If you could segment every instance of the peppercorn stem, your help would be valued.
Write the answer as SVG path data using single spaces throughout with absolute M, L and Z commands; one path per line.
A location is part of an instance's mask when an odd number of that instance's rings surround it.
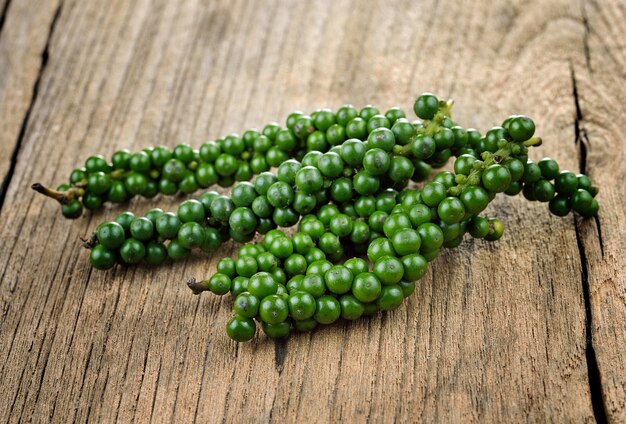
M 534 136 L 528 140 L 524 142 L 523 141 L 523 145 L 528 147 L 535 146 L 539 146 L 542 144 L 542 140 L 540 137 Z
M 413 140 L 411 140 L 408 144 L 404 145 L 400 145 L 396 144 L 393 148 L 393 154 L 397 156 L 406 156 L 410 154 L 411 152 Z
M 208 290 L 207 281 L 202 281 L 198 282 L 194 277 L 191 277 L 187 279 L 187 286 L 192 290 L 193 294 L 198 295 L 202 292 Z
M 453 104 L 453 100 L 449 100 L 444 105 L 440 105 L 440 109 L 432 120 L 423 122 L 423 126 L 417 130 L 415 134 L 406 145 L 395 145 L 393 148 L 394 155 L 401 156 L 406 156 L 411 154 L 413 141 L 420 135 L 425 135 L 432 136 L 438 132 L 442 125 L 444 119 L 450 117 L 450 110 Z
M 35 183 L 30 187 L 34 190 L 46 196 L 54 199 L 58 201 L 61 205 L 66 205 L 77 199 L 84 194 L 84 190 L 80 188 L 73 187 L 68 190 L 64 192 L 59 191 L 48 188 L 39 183 Z
M 113 171 L 109 173 L 109 175 L 112 180 L 119 180 L 123 178 L 128 174 L 125 170 L 121 169 L 117 169 Z
M 511 154 L 512 143 L 509 143 L 494 153 L 488 152 L 483 152 L 483 160 L 481 164 L 477 169 L 473 169 L 468 176 L 464 180 L 448 190 L 451 195 L 458 196 L 466 187 L 478 184 L 481 180 L 483 172 L 491 165 L 494 163 L 500 163 L 508 158 Z

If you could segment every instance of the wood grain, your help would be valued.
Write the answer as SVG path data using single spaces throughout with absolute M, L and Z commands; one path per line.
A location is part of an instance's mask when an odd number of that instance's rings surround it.
M 63 3 L 24 1 L 19 4 L 12 1 L 0 37 L 1 63 L 22 63 L 22 75 L 13 69 L 1 78 L 20 78 L 22 91 L 36 94 L 16 102 L 16 84 L 0 84 L 0 107 L 5 125 L 0 146 L 20 146 L 0 216 L 0 422 L 47 421 L 266 422 L 270 421 L 583 422 L 626 420 L 626 364 L 620 348 L 626 345 L 626 312 L 624 187 L 613 180 L 626 170 L 620 127 L 624 119 L 624 3 L 618 0 L 604 2 L 538 1 L 478 1 L 470 8 L 450 0 L 413 2 L 406 0 L 290 2 L 119 0 Z M 409 111 L 415 95 L 425 90 L 456 99 L 455 116 L 462 124 L 486 130 L 513 112 L 532 115 L 545 142 L 533 157 L 552 156 L 568 169 L 584 168 L 601 187 L 599 221 L 552 217 L 545 206 L 518 198 L 501 198 L 489 211 L 506 219 L 506 235 L 495 244 L 469 240 L 438 258 L 410 301 L 394 312 L 351 323 L 341 323 L 276 344 L 262 337 L 242 346 L 229 341 L 223 331 L 232 306 L 229 300 L 189 294 L 184 277 L 209 275 L 219 257 L 233 253 L 233 244 L 215 256 L 199 256 L 161 269 L 120 268 L 107 272 L 92 271 L 78 238 L 121 210 L 110 208 L 70 223 L 61 217 L 57 206 L 28 190 L 32 182 L 60 182 L 91 153 L 110 155 L 117 149 L 183 142 L 199 145 L 203 140 L 285 119 L 289 111 L 372 103 L 384 108 L 398 105 Z M 141 214 L 155 205 L 172 210 L 180 199 L 135 200 L 127 207 Z M 22 39 L 7 36 L 17 28 L 31 35 Z M 41 49 L 48 53 L 42 70 Z
M 596 223 L 582 222 L 577 223 L 577 232 L 582 260 L 586 263 L 582 277 L 589 293 L 588 310 L 593 348 L 597 361 L 599 374 L 596 384 L 601 388 L 603 401 L 607 417 L 611 422 L 626 422 L 626 361 L 623 352 L 626 341 L 626 276 L 624 272 L 624 263 L 626 216 L 623 200 L 626 195 L 626 188 L 619 181 L 626 171 L 626 155 L 620 129 L 621 123 L 626 121 L 626 111 L 617 105 L 626 104 L 626 81 L 624 45 L 626 6 L 623 2 L 614 4 L 583 3 L 582 11 L 585 22 L 585 39 L 587 54 L 585 62 L 578 62 L 573 69 L 572 77 L 577 91 L 577 141 L 583 155 L 580 164 L 602 188 L 601 201 L 605 204 L 622 205 L 614 208 L 605 207 Z
M 0 2 L 0 116 L 2 117 L 0 125 L 0 206 L 4 201 L 5 195 L 14 171 L 17 154 L 21 146 L 26 128 L 30 118 L 32 105 L 37 95 L 40 78 L 47 61 L 47 43 L 57 15 L 58 1 L 46 1 L 42 2 L 28 1 L 24 2 L 4 0 Z

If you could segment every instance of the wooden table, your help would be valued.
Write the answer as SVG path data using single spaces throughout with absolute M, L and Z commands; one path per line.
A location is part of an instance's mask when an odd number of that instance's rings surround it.
M 146 1 L 0 0 L 0 174 L 4 181 L 0 193 L 0 422 L 24 421 L 295 422 L 427 421 L 432 422 L 626 422 L 626 231 L 626 148 L 626 4 L 623 0 L 477 1 L 462 6 L 455 0 L 429 1 Z M 496 244 L 469 240 L 437 259 L 409 302 L 393 312 L 292 337 L 278 344 L 262 336 L 247 344 L 232 343 L 223 332 L 232 301 L 206 295 L 194 297 L 184 285 L 185 276 L 209 276 L 218 258 L 233 253 L 233 245 L 211 257 L 199 255 L 177 265 L 93 271 L 78 238 L 121 211 L 113 207 L 72 222 L 62 218 L 57 205 L 28 189 L 33 182 L 60 183 L 91 154 L 111 155 L 116 149 L 185 142 L 198 146 L 207 139 L 284 119 L 290 111 L 373 103 L 384 109 L 397 105 L 409 111 L 416 95 L 427 90 L 455 100 L 454 117 L 465 126 L 487 130 L 512 112 L 533 116 L 545 144 L 532 152 L 533 157 L 552 156 L 565 168 L 588 173 L 601 188 L 599 220 L 552 217 L 545 205 L 509 197 L 498 200 L 489 210 L 506 221 L 506 235 Z M 156 204 L 171 210 L 181 199 L 134 200 L 128 207 L 141 214 Z

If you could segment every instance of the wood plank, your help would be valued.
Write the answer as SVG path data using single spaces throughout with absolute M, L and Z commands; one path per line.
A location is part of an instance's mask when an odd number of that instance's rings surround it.
M 239 346 L 226 339 L 223 326 L 230 315 L 230 300 L 206 296 L 192 297 L 183 283 L 187 275 L 208 276 L 219 256 L 232 253 L 234 246 L 214 257 L 199 256 L 161 269 L 123 268 L 103 273 L 91 270 L 77 238 L 120 211 L 112 208 L 72 222 L 64 221 L 55 205 L 34 195 L 28 188 L 33 181 L 58 182 L 90 154 L 155 144 L 199 143 L 205 139 L 283 119 L 292 110 L 339 106 L 345 102 L 409 108 L 416 94 L 427 89 L 456 99 L 455 115 L 462 124 L 486 130 L 512 112 L 533 115 L 546 142 L 535 155 L 550 155 L 572 170 L 578 166 L 571 70 L 585 64 L 585 30 L 579 5 L 567 1 L 479 2 L 473 8 L 458 8 L 455 1 L 392 2 L 320 1 L 312 9 L 303 2 L 112 1 L 64 3 L 49 45 L 49 58 L 25 133 L 0 223 L 0 353 L 0 420 L 105 421 L 231 421 L 310 420 L 315 422 L 344 420 L 509 422 L 530 421 L 594 421 L 588 370 L 583 270 L 586 263 L 591 293 L 594 340 L 602 382 L 608 416 L 618 421 L 624 409 L 618 393 L 625 371 L 611 367 L 614 351 L 597 344 L 605 340 L 615 348 L 624 336 L 622 322 L 612 322 L 610 311 L 619 307 L 617 295 L 603 294 L 602 303 L 613 309 L 596 313 L 594 285 L 609 273 L 620 276 L 619 259 L 595 264 L 591 246 L 581 261 L 574 220 L 551 217 L 544 206 L 506 197 L 490 209 L 507 220 L 506 236 L 496 244 L 468 241 L 439 258 L 410 301 L 395 312 L 352 323 L 342 323 L 277 344 L 262 338 Z M 588 154 L 589 171 L 602 185 L 602 212 L 623 209 L 619 190 L 598 167 L 619 158 Z M 613 226 L 602 227 L 605 251 L 616 257 L 622 239 Z M 586 126 L 594 136 L 618 145 L 617 126 L 598 127 Z M 624 74 L 609 65 L 592 78 L 608 87 Z M 597 14 L 608 29 L 619 32 L 619 19 L 603 6 Z M 583 222 L 578 227 L 583 246 L 595 242 L 593 223 Z M 138 200 L 128 206 L 141 214 L 155 203 Z M 157 199 L 160 206 L 171 209 L 180 199 Z M 621 221 L 607 214 L 600 224 Z M 581 93 L 591 91 L 582 78 Z
M 589 292 L 589 309 L 593 350 L 597 359 L 597 375 L 594 383 L 601 392 L 603 405 L 610 422 L 626 422 L 626 359 L 623 354 L 626 337 L 626 260 L 623 253 L 626 249 L 624 230 L 626 226 L 626 211 L 623 200 L 626 196 L 626 187 L 618 181 L 626 172 L 626 156 L 621 128 L 626 119 L 626 111 L 623 106 L 626 102 L 625 72 L 626 58 L 624 47 L 626 36 L 626 5 L 622 2 L 599 3 L 586 1 L 581 4 L 586 27 L 584 40 L 588 54 L 584 61 L 577 61 L 574 66 L 573 81 L 576 85 L 578 109 L 578 142 L 584 156 L 581 164 L 602 189 L 599 195 L 603 208 L 596 222 L 578 222 L 578 227 L 581 255 L 587 266 L 583 276 Z
M 30 115 L 30 110 L 38 89 L 38 82 L 47 58 L 46 48 L 51 28 L 54 24 L 58 5 L 58 1 L 15 1 L 5 0 L 0 2 L 0 115 L 2 119 L 0 123 L 0 209 L 3 203 L 10 180 L 14 171 L 16 156 L 23 139 L 25 127 Z

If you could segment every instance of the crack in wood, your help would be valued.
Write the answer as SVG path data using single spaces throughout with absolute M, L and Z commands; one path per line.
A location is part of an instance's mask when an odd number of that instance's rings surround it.
M 589 44 L 589 38 L 591 30 L 586 8 L 586 0 L 581 0 L 580 4 L 581 12 L 582 23 L 584 28 L 583 39 L 583 47 L 586 64 L 587 69 L 590 73 L 594 73 L 591 64 L 591 58 Z
M 582 272 L 581 276 L 585 309 L 585 326 L 586 340 L 585 353 L 592 406 L 594 415 L 596 422 L 601 423 L 607 422 L 606 408 L 604 402 L 600 372 L 593 344 L 591 330 L 593 320 L 591 309 L 587 262 L 585 248 L 581 238 L 578 223 L 575 227 L 576 238 L 580 255 Z
M 604 403 L 600 372 L 593 344 L 592 331 L 592 317 L 587 261 L 585 247 L 581 238 L 578 220 L 575 220 L 575 230 L 576 238 L 581 264 L 581 277 L 582 289 L 585 311 L 585 332 L 586 336 L 585 345 L 585 354 L 590 393 L 594 417 L 598 423 L 603 423 L 607 421 L 606 407 Z M 570 68 L 572 84 L 572 92 L 575 104 L 576 114 L 574 123 L 575 137 L 574 143 L 579 147 L 579 160 L 580 172 L 586 174 L 587 160 L 587 147 L 589 140 L 586 129 L 583 126 L 583 116 L 580 104 L 576 76 L 573 66 L 570 62 Z M 602 243 L 601 233 L 598 232 L 601 247 Z M 596 224 L 599 228 L 599 222 L 597 219 Z
M 572 85 L 572 90 L 576 113 L 574 124 L 575 137 L 574 142 L 579 148 L 579 167 L 581 173 L 586 174 L 587 150 L 587 145 L 589 140 L 586 129 L 582 126 L 583 116 L 582 111 L 580 106 L 577 83 L 576 77 L 573 65 L 570 62 L 570 70 Z
M 19 131 L 15 146 L 10 158 L 10 164 L 7 172 L 0 186 L 0 213 L 1 213 L 9 186 L 16 168 L 18 155 L 24 140 L 30 119 L 31 114 L 38 97 L 40 84 L 48 63 L 50 42 L 52 37 L 61 12 L 63 3 L 60 2 L 54 14 L 50 24 L 48 33 L 44 47 L 41 56 L 41 64 L 33 88 L 31 98 Z M 10 2 L 8 0 L 2 15 L 0 17 L 0 31 L 1 31 L 5 13 Z
M 11 3 L 11 0 L 6 0 L 1 12 L 0 13 L 0 40 L 1 38 L 2 30 L 4 26 L 5 20 L 8 13 L 9 7 Z
M 577 82 L 574 68 L 572 63 L 570 61 L 570 70 L 572 85 L 572 91 L 576 113 L 574 124 L 575 137 L 574 142 L 579 148 L 579 168 L 581 173 L 587 174 L 587 152 L 588 148 L 591 144 L 587 131 L 583 124 L 584 119 L 580 105 Z M 598 233 L 599 242 L 602 256 L 604 256 L 604 247 L 599 217 L 595 216 L 595 221 Z
M 601 253 L 602 258 L 604 258 L 604 249 L 602 233 L 602 228 L 600 222 L 600 218 L 597 214 L 594 218 L 594 222 L 595 222 L 598 235 Z

